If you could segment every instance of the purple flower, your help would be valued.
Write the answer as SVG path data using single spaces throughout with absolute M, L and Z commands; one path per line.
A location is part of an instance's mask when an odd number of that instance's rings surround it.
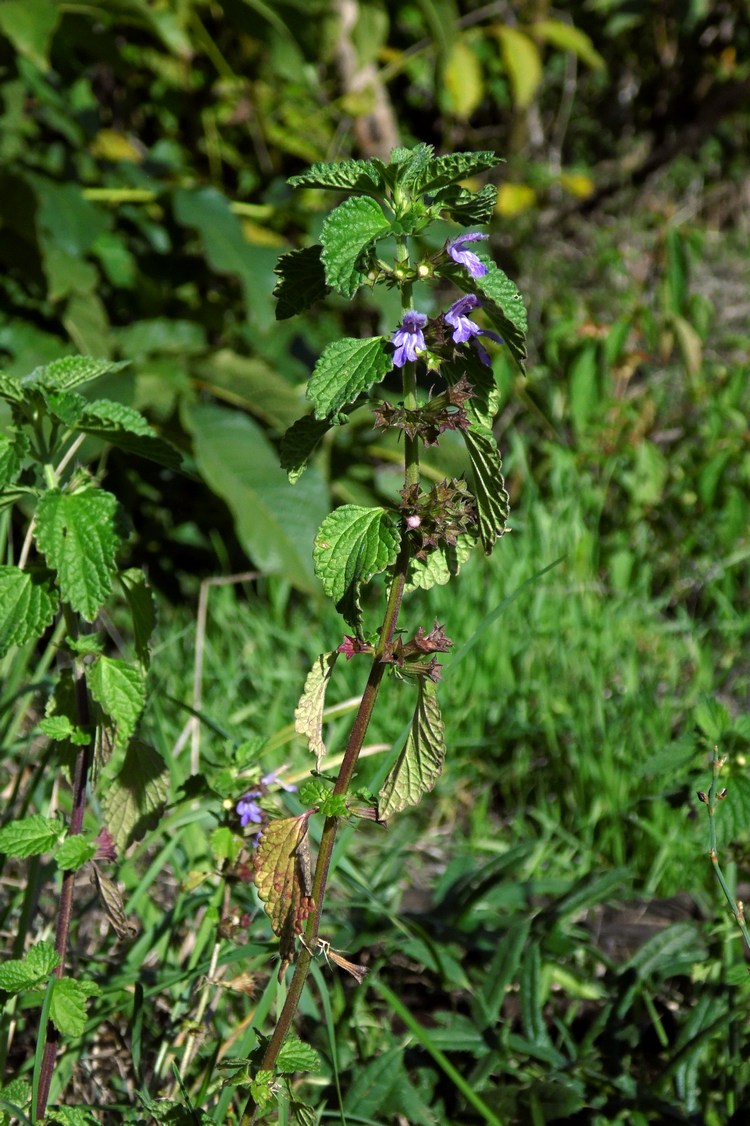
M 261 780 L 261 784 L 267 787 L 273 785 L 277 785 L 286 792 L 297 792 L 297 787 L 293 784 L 286 784 L 277 776 L 286 768 L 286 764 L 276 770 L 264 776 Z
M 480 359 L 486 366 L 490 366 L 490 357 L 478 338 L 484 336 L 502 344 L 503 340 L 498 334 L 491 331 L 481 329 L 469 316 L 472 311 L 481 307 L 481 301 L 473 294 L 468 294 L 455 302 L 444 315 L 444 319 L 453 329 L 452 337 L 455 343 L 465 343 L 472 339 Z
M 246 792 L 237 803 L 236 810 L 243 828 L 252 823 L 257 824 L 261 823 L 263 816 L 262 810 L 257 800 L 261 795 L 260 791 L 255 790 Z
M 426 315 L 410 310 L 404 314 L 402 324 L 393 335 L 392 342 L 396 350 L 393 358 L 394 366 L 403 367 L 407 361 L 415 361 L 418 357 L 418 352 L 426 349 L 424 334 L 422 330 L 428 321 Z
M 457 263 L 466 267 L 471 276 L 477 278 L 485 275 L 488 271 L 488 267 L 474 252 L 467 250 L 465 244 L 489 238 L 487 234 L 473 232 L 458 237 L 446 243 L 446 250 L 449 256 Z

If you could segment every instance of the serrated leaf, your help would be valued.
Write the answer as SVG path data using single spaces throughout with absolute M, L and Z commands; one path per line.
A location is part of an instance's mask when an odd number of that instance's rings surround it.
M 7 959 L 0 966 L 0 989 L 13 995 L 45 983 L 61 959 L 49 942 L 40 942 L 31 947 L 22 959 Z
M 20 1116 L 22 1111 L 30 1106 L 32 1095 L 31 1084 L 24 1079 L 16 1078 L 0 1087 L 0 1125 L 5 1126 L 16 1126 L 25 1119 Z M 7 1111 L 14 1111 L 18 1117 L 11 1119 L 8 1115 Z M 26 1117 L 25 1121 L 29 1121 Z
M 406 594 L 415 589 L 429 590 L 434 586 L 445 585 L 459 574 L 462 566 L 470 557 L 478 541 L 471 535 L 463 535 L 458 537 L 455 545 L 440 543 L 436 550 L 431 551 L 425 560 L 411 558 L 405 589 Z
M 483 300 L 483 305 L 489 318 L 499 332 L 512 355 L 522 370 L 526 354 L 525 339 L 528 327 L 527 312 L 522 298 L 515 283 L 491 261 L 488 265 L 488 271 L 484 276 L 470 279 L 473 289 Z M 460 286 L 468 292 L 473 290 L 467 287 L 465 278 L 461 279 L 464 284 L 455 278 Z
M 391 231 L 391 225 L 377 202 L 369 197 L 353 197 L 346 200 L 331 212 L 324 223 L 321 232 L 322 253 L 321 258 L 325 271 L 327 284 L 346 297 L 351 297 L 364 281 L 367 271 L 366 252 L 378 238 L 383 237 Z
M 116 568 L 115 559 L 121 540 L 114 526 L 119 503 L 112 494 L 90 486 L 76 493 L 64 493 L 58 490 L 51 490 L 42 496 L 37 507 L 36 543 L 50 566 L 56 571 L 62 598 L 87 621 L 92 622 L 111 591 Z
M 242 837 L 232 831 L 226 826 L 219 826 L 212 833 L 209 840 L 211 851 L 215 861 L 220 864 L 226 861 L 234 862 L 245 844 Z
M 327 418 L 319 420 L 312 415 L 306 415 L 295 422 L 283 435 L 280 446 L 280 464 L 287 473 L 290 484 L 295 484 L 305 469 L 308 461 L 331 425 L 331 421 Z
M 504 533 L 509 512 L 509 500 L 502 473 L 502 463 L 496 442 L 490 430 L 473 426 L 461 433 L 469 453 L 473 474 L 474 494 L 477 510 L 480 538 L 486 555 L 491 553 L 498 537 Z
M 128 844 L 141 838 L 150 827 L 157 823 L 168 795 L 169 785 L 169 775 L 168 768 L 159 753 L 147 744 L 134 740 L 127 749 L 122 766 L 116 776 L 107 784 L 101 799 L 107 825 L 120 851 L 124 851 Z
M 80 1107 L 59 1107 L 46 1112 L 45 1122 L 57 1123 L 61 1126 L 98 1126 L 99 1119 L 94 1111 L 88 1108 Z
M 116 363 L 109 360 L 80 356 L 67 356 L 55 360 L 47 365 L 36 368 L 31 374 L 22 380 L 23 385 L 38 385 L 49 391 L 66 391 L 127 366 L 127 362 Z
M 317 657 L 306 679 L 302 694 L 294 713 L 295 721 L 295 731 L 307 739 L 309 750 L 316 755 L 316 768 L 320 770 L 322 761 L 326 753 L 326 747 L 322 736 L 323 716 L 326 692 L 338 655 L 337 649 Z
M 309 308 L 324 297 L 330 292 L 321 258 L 322 247 L 318 244 L 289 252 L 280 257 L 274 271 L 280 278 L 273 291 L 273 296 L 277 299 L 276 320 L 284 320 Z
M 58 597 L 49 580 L 49 575 L 34 568 L 26 570 L 10 565 L 0 565 L 0 656 L 4 656 L 11 647 L 24 645 L 28 641 L 40 637 L 53 620 L 58 606 Z
M 294 957 L 296 935 L 302 932 L 304 922 L 313 909 L 311 865 L 307 835 L 310 811 L 300 816 L 273 820 L 264 827 L 254 857 L 256 886 L 275 934 L 279 937 L 282 968 Z
M 316 573 L 323 584 L 325 591 L 348 622 L 357 628 L 359 620 L 357 604 L 359 587 L 394 563 L 400 546 L 400 532 L 392 515 L 378 507 L 370 508 L 353 505 L 344 505 L 337 509 L 324 520 L 315 538 L 313 558 Z
M 85 1027 L 87 1001 L 89 997 L 100 993 L 100 987 L 93 982 L 75 980 L 68 977 L 62 977 L 53 981 L 49 1015 L 51 1020 L 60 1033 L 66 1036 L 77 1037 L 82 1035 Z
M 452 185 L 436 194 L 433 202 L 440 205 L 439 211 L 446 211 L 453 220 L 465 226 L 485 225 L 489 223 L 494 213 L 497 201 L 497 188 L 490 184 L 477 193 Z
M 182 463 L 182 455 L 178 450 L 159 436 L 138 411 L 122 403 L 102 399 L 86 405 L 86 409 L 80 414 L 76 424 L 77 429 L 111 444 L 128 453 L 143 457 L 171 469 L 179 469 Z
M 96 842 L 84 834 L 76 834 L 65 839 L 54 852 L 54 858 L 59 868 L 64 871 L 71 870 L 78 870 L 94 857 L 98 847 Z
M 119 580 L 122 586 L 130 609 L 136 655 L 144 668 L 148 668 L 150 661 L 150 640 L 156 625 L 156 607 L 154 597 L 143 572 L 135 567 L 119 573 Z
M 86 682 L 92 696 L 116 727 L 117 742 L 121 745 L 127 742 L 134 732 L 146 702 L 146 684 L 143 670 L 123 660 L 101 656 L 94 663 L 87 666 L 85 670 Z
M 335 163 L 313 163 L 306 172 L 289 178 L 288 183 L 294 187 L 310 187 L 323 189 L 359 191 L 372 191 L 382 188 L 382 181 L 375 163 L 368 160 L 352 160 Z
M 321 1065 L 320 1056 L 313 1047 L 294 1036 L 289 1036 L 284 1042 L 278 1054 L 276 1065 L 277 1070 L 284 1074 L 291 1074 L 295 1072 L 313 1072 L 320 1071 Z
M 4 489 L 15 482 L 19 475 L 22 463 L 29 449 L 29 442 L 27 437 L 23 434 L 11 431 L 6 434 L 0 434 L 0 489 Z
M 10 822 L 0 830 L 0 853 L 20 859 L 50 851 L 55 845 L 65 827 L 62 821 L 55 818 L 47 818 L 39 814 L 35 814 L 20 820 Z
M 498 166 L 504 161 L 489 149 L 475 153 L 464 152 L 433 157 L 422 167 L 415 181 L 416 190 L 423 192 L 433 192 Z
M 373 384 L 381 381 L 393 366 L 392 354 L 386 351 L 383 337 L 360 338 L 345 338 L 334 341 L 327 345 L 318 360 L 309 382 L 306 395 L 314 405 L 314 417 L 320 421 L 339 412 Z
M 2 372 L 0 375 L 0 398 L 12 404 L 19 404 L 24 402 L 25 396 L 23 388 L 20 380 L 6 373 Z
M 423 676 L 418 683 L 418 699 L 409 734 L 405 744 L 381 789 L 378 801 L 378 818 L 383 820 L 411 805 L 416 805 L 424 794 L 432 789 L 441 773 L 445 756 L 444 727 L 437 698 L 436 684 Z
M 293 1117 L 293 1122 L 298 1126 L 319 1126 L 320 1118 L 316 1109 L 307 1104 L 305 1104 L 296 1099 L 292 1098 L 290 1101 L 290 1110 Z
M 464 376 L 471 385 L 471 397 L 464 404 L 464 409 L 471 423 L 490 430 L 499 411 L 501 402 L 501 395 L 491 368 L 481 362 L 477 354 L 469 350 L 458 359 L 444 362 L 441 367 L 441 373 L 452 387 Z
M 125 913 L 122 894 L 116 883 L 104 874 L 95 862 L 93 868 L 95 883 L 109 920 L 116 934 L 119 939 L 132 939 L 138 932 L 138 926 L 129 920 Z

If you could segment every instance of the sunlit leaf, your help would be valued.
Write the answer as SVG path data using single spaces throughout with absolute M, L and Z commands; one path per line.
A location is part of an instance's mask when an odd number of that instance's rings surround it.
M 316 768 L 320 771 L 322 761 L 326 753 L 326 747 L 322 736 L 323 716 L 326 692 L 338 655 L 338 650 L 317 657 L 306 679 L 302 694 L 295 710 L 295 731 L 307 739 L 309 748 L 316 756 Z
M 255 881 L 259 896 L 263 902 L 274 932 L 280 938 L 280 952 L 283 968 L 294 957 L 296 936 L 302 932 L 304 922 L 313 909 L 311 863 L 307 836 L 310 811 L 298 817 L 275 819 L 265 825 L 254 855 Z
M 418 699 L 409 734 L 405 744 L 387 777 L 380 792 L 378 804 L 378 818 L 384 820 L 411 805 L 416 805 L 424 794 L 433 788 L 442 771 L 445 755 L 444 726 L 438 702 L 436 684 L 423 676 L 418 683 Z

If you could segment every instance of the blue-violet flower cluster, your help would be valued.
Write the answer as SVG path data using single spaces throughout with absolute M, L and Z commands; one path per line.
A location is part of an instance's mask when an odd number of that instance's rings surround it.
M 264 818 L 264 814 L 259 802 L 266 792 L 269 786 L 277 784 L 287 792 L 296 792 L 297 786 L 289 785 L 279 781 L 278 776 L 279 771 L 274 771 L 262 777 L 256 788 L 246 791 L 236 805 L 236 812 L 243 828 L 250 824 L 260 824 Z

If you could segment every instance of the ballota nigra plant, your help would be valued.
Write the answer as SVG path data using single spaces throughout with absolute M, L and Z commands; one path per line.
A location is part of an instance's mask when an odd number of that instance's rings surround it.
M 325 518 L 313 545 L 315 571 L 350 630 L 336 650 L 319 656 L 309 674 L 295 714 L 297 732 L 305 736 L 320 768 L 326 751 L 322 727 L 325 693 L 338 657 L 369 660 L 369 673 L 333 788 L 314 775 L 299 793 L 306 810 L 299 816 L 268 819 L 257 802 L 263 787 L 245 794 L 236 808 L 244 825 L 254 821 L 259 831 L 254 852 L 254 881 L 280 943 L 281 978 L 292 962 L 295 969 L 273 1035 L 259 1047 L 243 1124 L 257 1120 L 271 1104 L 286 1075 L 306 1068 L 306 1046 L 289 1033 L 314 954 L 335 955 L 318 934 L 337 826 L 343 817 L 383 821 L 414 804 L 435 785 L 445 758 L 444 730 L 438 700 L 439 656 L 453 645 L 440 623 L 410 631 L 400 621 L 403 594 L 452 580 L 478 542 L 488 554 L 505 530 L 509 506 L 492 426 L 500 401 L 485 341 L 498 342 L 521 367 L 525 358 L 526 311 L 516 285 L 483 252 L 486 235 L 473 230 L 451 236 L 436 250 L 425 251 L 423 234 L 432 223 L 449 221 L 463 228 L 489 222 L 497 196 L 492 184 L 474 192 L 461 184 L 500 163 L 492 151 L 436 156 L 429 145 L 394 150 L 388 163 L 376 159 L 317 165 L 289 181 L 296 187 L 326 189 L 347 195 L 323 223 L 320 244 L 286 253 L 278 263 L 277 318 L 300 314 L 332 290 L 351 299 L 361 287 L 383 285 L 400 291 L 401 322 L 389 335 L 338 339 L 324 348 L 306 388 L 313 410 L 287 430 L 281 445 L 282 463 L 292 483 L 298 479 L 326 431 L 345 424 L 351 411 L 370 398 L 375 428 L 397 428 L 403 439 L 403 488 L 393 509 L 344 504 Z M 387 673 L 414 686 L 415 707 L 408 737 L 377 796 L 352 787 L 356 765 L 383 680 Z M 446 431 L 458 431 L 466 445 L 472 480 L 445 480 L 425 490 L 420 480 L 420 448 L 438 443 Z M 385 576 L 385 609 L 376 629 L 366 621 L 360 590 L 377 575 Z M 395 369 L 402 377 L 398 403 L 376 398 L 372 390 Z M 309 821 L 317 815 L 324 819 L 315 866 L 308 845 Z M 437 304 L 450 286 L 462 295 L 439 310 Z M 480 327 L 473 317 L 481 310 L 494 329 Z M 361 980 L 364 969 L 347 962 L 342 966 Z M 428 373 L 429 392 L 420 390 L 420 368 Z

